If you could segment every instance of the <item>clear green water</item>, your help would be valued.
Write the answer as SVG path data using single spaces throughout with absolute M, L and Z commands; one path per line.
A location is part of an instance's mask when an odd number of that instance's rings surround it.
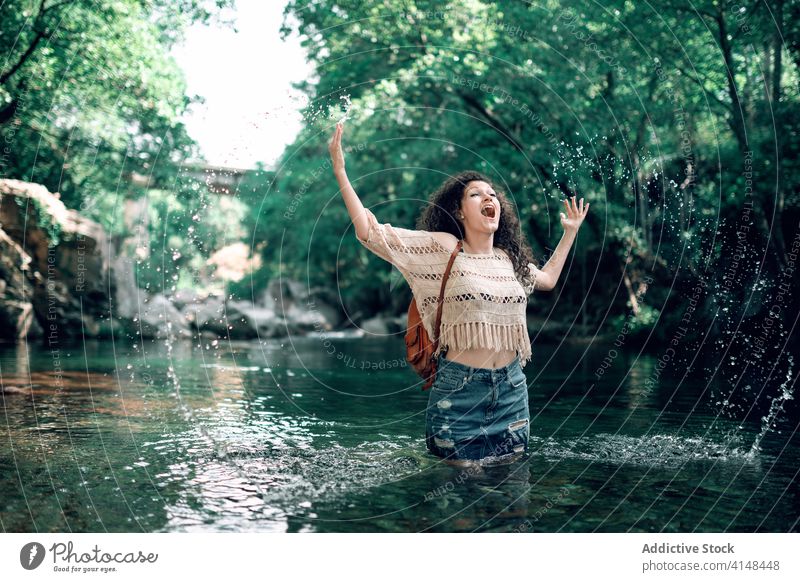
M 4 394 L 0 403 L 0 527 L 7 532 L 334 531 L 338 532 L 499 531 L 591 532 L 598 531 L 796 531 L 800 509 L 797 496 L 798 447 L 796 419 L 778 417 L 776 429 L 765 434 L 756 454 L 748 454 L 762 427 L 719 416 L 704 392 L 705 384 L 678 383 L 662 376 L 659 388 L 647 392 L 643 383 L 655 366 L 655 358 L 621 355 L 598 384 L 593 375 L 606 351 L 534 345 L 534 362 L 528 366 L 532 423 L 531 456 L 514 464 L 475 471 L 447 466 L 426 452 L 423 440 L 426 399 L 410 369 L 398 365 L 382 371 L 362 371 L 362 363 L 403 358 L 402 340 L 337 339 L 324 348 L 319 338 L 294 339 L 200 348 L 183 342 L 172 347 L 173 377 L 163 341 L 141 348 L 98 341 L 61 349 L 58 362 L 46 348 L 0 346 L 2 386 L 33 384 L 30 394 Z M 55 364 L 64 369 L 60 379 L 53 374 Z

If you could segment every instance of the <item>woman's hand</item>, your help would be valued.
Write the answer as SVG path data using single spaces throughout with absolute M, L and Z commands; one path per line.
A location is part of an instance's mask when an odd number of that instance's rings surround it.
M 566 207 L 566 217 L 564 213 L 560 213 L 561 223 L 565 231 L 577 232 L 588 212 L 589 206 L 589 202 L 584 206 L 584 199 L 581 197 L 579 206 L 576 206 L 575 199 L 575 195 L 571 199 L 571 203 L 567 200 L 563 201 Z
M 336 124 L 335 131 L 329 143 L 328 147 L 332 162 L 334 173 L 344 171 L 345 165 L 344 157 L 341 142 L 341 138 L 343 130 L 343 124 L 340 122 Z

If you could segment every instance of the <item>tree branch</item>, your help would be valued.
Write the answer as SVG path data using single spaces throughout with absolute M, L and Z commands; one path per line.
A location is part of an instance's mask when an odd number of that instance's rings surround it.
M 44 28 L 38 27 L 45 14 L 62 6 L 70 3 L 74 0 L 61 0 L 49 6 L 45 7 L 45 0 L 41 0 L 38 12 L 30 28 L 35 31 L 35 35 L 31 43 L 18 60 L 9 70 L 0 75 L 0 85 L 5 84 L 8 79 L 16 73 L 33 54 L 41 40 L 47 35 L 48 31 Z
M 502 135 L 514 148 L 525 154 L 525 149 L 522 144 L 521 140 L 516 137 L 508 127 L 492 113 L 486 109 L 480 101 L 473 96 L 463 92 L 456 92 L 468 106 L 479 113 L 488 121 L 490 125 Z M 576 194 L 565 184 L 560 181 L 554 179 L 549 170 L 541 164 L 531 161 L 536 169 L 544 176 L 544 178 L 550 181 L 568 198 Z
M 696 84 L 702 89 L 704 94 L 711 96 L 714 101 L 723 108 L 726 112 L 729 111 L 729 105 L 720 99 L 720 98 L 707 88 L 705 83 L 707 79 L 705 76 L 701 79 L 685 69 L 676 64 L 675 66 L 678 71 Z
M 499 119 L 486 109 L 480 101 L 470 94 L 462 92 L 457 93 L 465 103 L 474 110 L 481 114 L 489 123 L 497 131 L 518 151 L 523 152 L 524 149 L 520 142 L 511 134 L 511 130 L 504 125 Z
M 12 99 L 12 101 L 7 105 L 0 110 L 0 126 L 6 123 L 13 118 L 19 105 L 18 99 Z
M 6 72 L 0 75 L 0 85 L 4 84 L 11 76 L 15 74 L 18 69 L 24 64 L 33 53 L 41 40 L 45 35 L 45 31 L 42 30 L 37 32 L 32 42 L 16 63 Z

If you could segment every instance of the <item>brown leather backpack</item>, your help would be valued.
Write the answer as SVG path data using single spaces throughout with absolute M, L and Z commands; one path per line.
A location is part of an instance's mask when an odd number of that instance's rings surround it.
M 434 354 L 438 347 L 445 287 L 450 274 L 453 262 L 463 246 L 460 239 L 451 255 L 442 279 L 434 330 L 435 340 L 431 340 L 424 326 L 416 302 L 416 298 L 412 298 L 408 311 L 407 331 L 405 337 L 407 353 L 405 357 L 417 373 L 426 381 L 422 387 L 423 391 L 431 387 L 435 379 L 437 362 Z

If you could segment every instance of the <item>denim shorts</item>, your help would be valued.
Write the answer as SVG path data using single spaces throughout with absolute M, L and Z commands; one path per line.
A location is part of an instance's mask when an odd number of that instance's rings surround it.
M 438 354 L 436 379 L 430 389 L 426 418 L 426 444 L 429 451 L 439 457 L 449 459 L 477 459 L 527 453 L 530 430 L 527 381 L 517 356 L 513 362 L 502 368 L 476 368 L 446 359 L 443 354 Z

